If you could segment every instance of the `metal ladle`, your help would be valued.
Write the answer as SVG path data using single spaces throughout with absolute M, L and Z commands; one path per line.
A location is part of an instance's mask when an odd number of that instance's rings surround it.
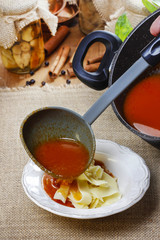
M 68 138 L 74 139 L 81 142 L 87 148 L 89 152 L 89 156 L 88 163 L 86 169 L 92 161 L 94 156 L 95 150 L 95 138 L 94 134 L 90 125 L 94 122 L 103 111 L 110 105 L 112 101 L 128 87 L 136 78 L 150 66 L 154 66 L 160 62 L 160 37 L 156 37 L 141 53 L 141 57 L 109 88 L 91 107 L 86 113 L 82 116 L 68 109 L 59 107 L 48 107 L 39 109 L 33 112 L 23 120 L 20 130 L 20 135 L 22 143 L 26 151 L 31 159 L 44 171 L 53 176 L 58 178 L 59 176 L 51 172 L 38 162 L 34 155 L 34 151 L 35 147 L 39 144 L 47 141 L 51 139 Z M 79 57 L 75 54 L 74 62 Z M 73 61 L 73 67 L 75 65 Z M 77 70 L 75 68 L 75 73 Z

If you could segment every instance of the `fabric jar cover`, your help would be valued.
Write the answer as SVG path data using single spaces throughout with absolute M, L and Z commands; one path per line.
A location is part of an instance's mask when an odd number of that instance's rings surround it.
M 58 19 L 57 17 L 52 14 L 49 10 L 49 5 L 47 0 L 24 0 L 26 1 L 19 0 L 13 1 L 15 0 L 6 0 L 0 2 L 0 27 L 1 31 L 0 38 L 0 46 L 4 47 L 5 49 L 9 48 L 17 41 L 18 37 L 17 38 L 17 33 L 22 30 L 22 28 L 34 21 L 38 20 L 39 19 L 43 19 L 48 26 L 50 30 L 52 35 L 55 35 L 57 29 Z

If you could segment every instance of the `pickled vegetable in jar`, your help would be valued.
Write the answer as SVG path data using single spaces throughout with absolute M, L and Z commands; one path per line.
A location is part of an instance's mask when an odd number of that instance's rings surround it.
M 0 38 L 0 47 L 1 57 L 3 64 L 5 68 L 12 72 L 21 74 L 25 73 L 29 73 L 30 71 L 34 71 L 40 67 L 44 60 L 45 56 L 43 39 L 41 25 L 41 18 L 49 28 L 51 35 L 54 36 L 57 30 L 58 22 L 58 18 L 53 14 L 49 11 L 49 5 L 48 1 L 44 0 L 24 0 L 26 1 L 18 0 L 6 0 L 0 2 L 0 27 L 1 31 Z
M 8 70 L 17 73 L 28 73 L 32 70 L 35 70 L 39 68 L 43 62 L 45 57 L 44 49 L 44 45 L 41 27 L 41 22 L 42 21 L 38 20 L 31 23 L 22 29 L 18 34 L 18 41 L 15 42 L 11 48 L 5 49 L 1 46 L 1 58 L 4 65 Z

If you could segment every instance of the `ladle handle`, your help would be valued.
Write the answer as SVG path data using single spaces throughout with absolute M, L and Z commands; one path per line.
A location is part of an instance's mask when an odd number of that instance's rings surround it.
M 145 60 L 147 62 L 152 66 L 153 66 L 157 65 L 160 61 L 160 34 L 155 38 L 141 51 L 141 55 Z
M 99 90 L 105 89 L 108 85 L 108 81 L 109 69 L 111 62 L 116 52 L 119 48 L 121 44 L 121 41 L 116 35 L 106 31 L 99 30 L 91 33 L 86 36 L 80 43 L 76 51 L 73 61 L 73 69 L 77 77 L 85 84 L 90 87 L 94 89 Z M 83 62 L 87 52 L 90 46 L 96 42 L 100 42 L 104 44 L 106 48 L 103 58 L 97 71 L 91 73 L 84 70 L 83 66 Z

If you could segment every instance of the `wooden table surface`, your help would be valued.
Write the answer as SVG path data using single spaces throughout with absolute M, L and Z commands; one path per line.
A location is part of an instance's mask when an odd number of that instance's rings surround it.
M 41 86 L 41 82 L 44 81 L 49 84 L 56 86 L 64 84 L 66 84 L 66 80 L 68 79 L 72 82 L 69 84 L 76 84 L 80 83 L 80 80 L 75 77 L 69 78 L 66 73 L 65 76 L 59 76 L 54 80 L 50 78 L 48 74 L 50 67 L 52 64 L 57 54 L 58 48 L 61 46 L 65 45 L 69 45 L 71 49 L 69 58 L 70 57 L 71 57 L 74 52 L 79 41 L 84 35 L 80 30 L 79 28 L 78 19 L 74 19 L 74 25 L 72 22 L 72 26 L 69 26 L 70 30 L 69 34 L 57 49 L 46 59 L 44 60 L 49 61 L 49 65 L 47 68 L 43 63 L 42 65 L 34 74 L 32 77 L 30 74 L 18 74 L 12 73 L 5 69 L 0 58 L 0 87 L 7 87 L 11 88 L 16 87 L 21 87 L 26 86 L 26 81 L 33 79 L 36 81 L 34 85 Z M 86 58 L 88 57 L 88 58 L 102 55 L 104 51 L 104 47 L 102 43 L 94 43 L 90 48 L 87 53 Z M 69 66 L 68 61 L 67 61 L 63 69 L 66 70 Z

